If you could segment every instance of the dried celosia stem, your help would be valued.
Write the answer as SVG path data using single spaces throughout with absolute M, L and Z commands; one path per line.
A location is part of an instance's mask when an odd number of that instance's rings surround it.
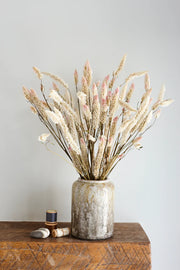
M 93 174 L 95 179 L 98 179 L 99 173 L 99 171 L 101 163 L 103 156 L 105 144 L 105 140 L 104 136 L 101 136 L 99 145 L 98 150 L 96 157 L 94 161 L 93 168 Z
M 118 68 L 113 74 L 111 81 L 109 83 L 109 75 L 105 77 L 100 87 L 100 82 L 94 83 L 91 90 L 92 74 L 92 70 L 88 61 L 86 63 L 83 70 L 82 85 L 81 91 L 78 91 L 78 74 L 76 69 L 74 73 L 74 79 L 76 90 L 76 99 L 72 99 L 72 95 L 67 84 L 62 79 L 57 76 L 47 72 L 40 72 L 40 70 L 34 67 L 34 71 L 41 82 L 40 90 L 44 100 L 40 100 L 34 89 L 29 90 L 23 86 L 23 92 L 26 99 L 31 105 L 31 111 L 38 116 L 41 122 L 45 125 L 56 141 L 72 162 L 76 169 L 82 179 L 88 179 L 101 180 L 106 179 L 121 159 L 125 157 L 130 150 L 135 148 L 139 150 L 142 146 L 139 141 L 144 133 L 151 128 L 160 114 L 159 107 L 165 107 L 171 104 L 174 100 L 170 99 L 164 100 L 165 86 L 162 87 L 157 100 L 150 109 L 151 95 L 150 79 L 147 72 L 139 72 L 130 74 L 120 86 L 121 90 L 119 94 L 119 88 L 113 89 L 114 84 L 125 63 L 126 56 L 124 56 Z M 138 103 L 136 110 L 129 104 L 134 90 L 134 83 L 127 89 L 129 82 L 137 77 L 145 76 L 144 81 L 144 85 L 145 91 Z M 62 95 L 58 86 L 53 82 L 53 90 L 50 91 L 49 97 L 46 97 L 46 92 L 42 80 L 42 74 L 46 75 L 61 85 L 66 89 Z M 40 141 L 46 144 L 49 134 L 44 134 L 40 137 Z
M 116 75 L 114 76 L 117 76 L 123 68 L 126 61 L 126 59 L 127 55 L 124 55 L 120 63 L 120 64 L 114 74 Z

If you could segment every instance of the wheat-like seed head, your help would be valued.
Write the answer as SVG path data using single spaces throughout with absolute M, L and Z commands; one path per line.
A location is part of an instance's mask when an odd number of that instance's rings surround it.
M 42 134 L 38 137 L 38 140 L 43 143 L 46 143 L 47 140 L 50 135 L 50 133 L 46 134 L 48 133 L 44 133 Z
M 104 149 L 106 140 L 107 139 L 103 136 L 101 136 L 100 139 L 98 151 L 96 157 L 94 161 L 93 168 L 93 174 L 96 180 L 98 178 L 99 174 L 99 170 L 100 166 L 103 156 Z
M 75 84 L 77 87 L 78 83 L 78 73 L 76 69 L 75 69 L 74 74 L 74 78 Z
M 42 80 L 43 75 L 42 74 L 38 68 L 34 66 L 33 69 L 39 79 Z
M 145 82 L 144 80 L 145 86 L 145 90 L 147 91 L 151 88 L 150 85 L 150 78 L 148 73 L 146 73 L 145 76 Z
M 119 66 L 118 67 L 114 74 L 116 75 L 114 76 L 117 76 L 123 68 L 125 64 L 127 56 L 126 54 L 125 54 L 122 59 Z
M 68 89 L 69 88 L 67 83 L 65 83 L 65 81 L 59 77 L 51 73 L 47 72 L 43 72 L 41 73 L 53 79 L 61 84 L 64 88 Z
M 57 76 L 48 72 L 41 72 L 38 68 L 33 67 L 34 72 L 41 81 L 40 86 L 40 92 L 43 100 L 40 100 L 35 90 L 23 87 L 23 93 L 26 99 L 30 104 L 31 111 L 39 117 L 41 121 L 47 128 L 71 161 L 82 179 L 87 179 L 102 180 L 107 178 L 109 174 L 116 165 L 128 152 L 131 148 L 142 149 L 140 142 L 142 136 L 154 123 L 159 116 L 161 111 L 159 108 L 168 106 L 174 101 L 171 99 L 164 99 L 165 88 L 164 84 L 161 89 L 156 102 L 152 105 L 150 78 L 147 71 L 132 73 L 121 82 L 117 81 L 120 88 L 113 88 L 119 74 L 123 68 L 126 60 L 126 54 L 122 59 L 117 69 L 113 72 L 111 77 L 108 75 L 103 79 L 100 85 L 100 81 L 92 83 L 92 70 L 88 60 L 84 66 L 81 83 L 79 86 L 79 76 L 77 70 L 74 71 L 74 75 L 75 91 L 69 89 L 68 84 L 64 80 Z M 132 106 L 130 103 L 134 90 L 134 85 L 131 81 L 144 75 L 144 92 L 138 102 L 136 107 Z M 52 79 L 53 90 L 50 90 L 50 94 L 46 96 L 45 86 L 43 84 L 43 74 Z M 50 133 L 44 133 L 38 137 L 41 142 L 46 143 Z M 61 85 L 65 88 L 61 91 Z
M 23 86 L 23 92 L 24 96 L 27 101 L 31 102 L 31 97 L 30 92 L 27 88 Z

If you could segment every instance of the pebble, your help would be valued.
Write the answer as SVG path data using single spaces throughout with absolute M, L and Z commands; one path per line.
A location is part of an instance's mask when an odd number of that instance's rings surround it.
M 50 233 L 49 229 L 45 228 L 40 228 L 36 230 L 35 230 L 30 233 L 30 236 L 34 238 L 47 238 L 50 234 Z

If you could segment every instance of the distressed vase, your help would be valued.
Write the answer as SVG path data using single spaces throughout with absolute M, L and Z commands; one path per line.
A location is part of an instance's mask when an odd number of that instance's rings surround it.
M 114 219 L 114 184 L 109 180 L 98 181 L 92 180 L 85 180 L 79 179 L 73 183 L 72 190 L 72 199 L 71 218 L 72 236 L 82 239 L 96 240 L 97 239 L 105 239 L 110 237 L 113 235 Z

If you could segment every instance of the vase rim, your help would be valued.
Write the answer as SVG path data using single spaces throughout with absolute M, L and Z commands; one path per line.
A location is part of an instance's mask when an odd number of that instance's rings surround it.
M 106 183 L 112 181 L 110 179 L 102 180 L 87 180 L 79 178 L 78 177 L 78 181 L 89 183 L 100 183 L 98 184 L 102 183 Z

